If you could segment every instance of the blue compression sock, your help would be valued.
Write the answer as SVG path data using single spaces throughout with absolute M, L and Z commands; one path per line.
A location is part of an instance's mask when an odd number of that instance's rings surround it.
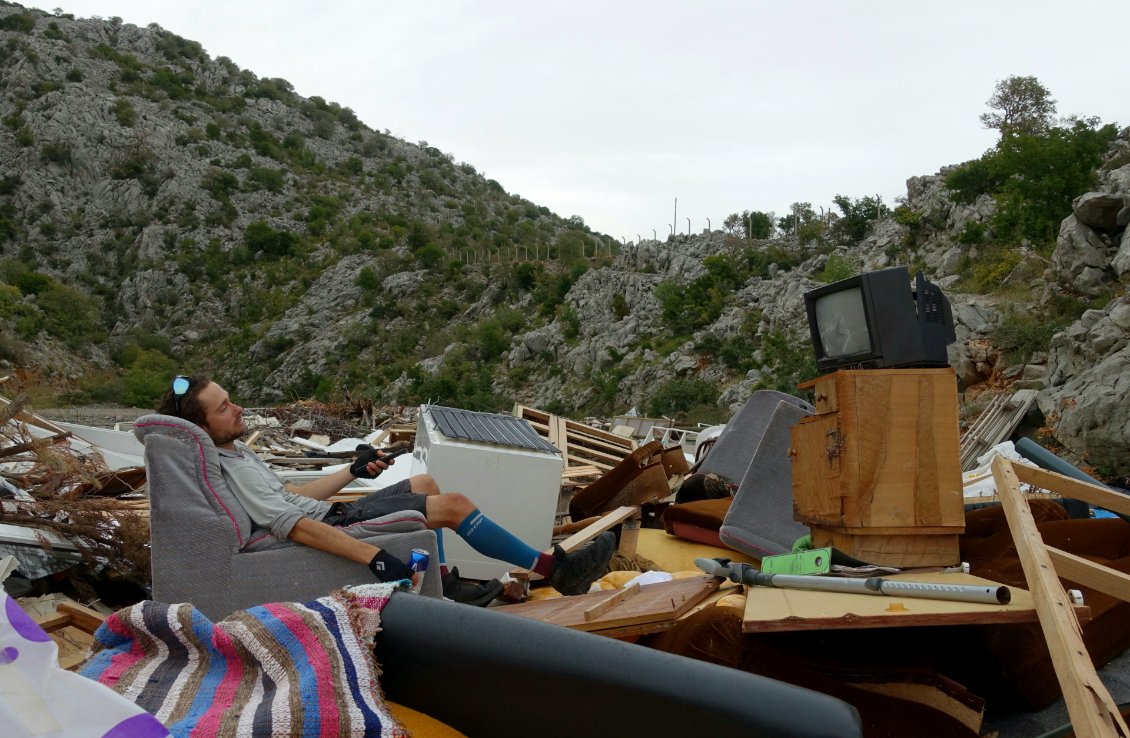
M 437 540 L 437 556 L 439 563 L 441 574 L 447 575 L 448 570 L 447 564 L 444 551 L 442 529 L 435 529 Z
M 457 526 L 456 533 L 478 552 L 491 558 L 502 560 L 519 567 L 532 568 L 539 558 L 539 553 L 476 509 Z

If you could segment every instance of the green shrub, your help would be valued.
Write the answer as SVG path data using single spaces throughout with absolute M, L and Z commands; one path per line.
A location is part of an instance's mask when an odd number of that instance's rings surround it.
M 33 97 L 38 98 L 48 93 L 62 89 L 63 85 L 61 82 L 54 80 L 38 80 L 32 84 L 31 92 Z
M 118 403 L 136 407 L 155 407 L 166 389 L 172 375 L 176 374 L 179 368 L 178 362 L 158 350 L 138 348 L 133 354 L 128 367 L 120 381 Z
M 996 202 L 997 210 L 990 224 L 995 243 L 1013 244 L 1025 238 L 1042 247 L 1054 243 L 1061 220 L 1071 213 L 1072 199 L 1097 185 L 1097 170 L 1107 149 L 1117 130 L 1114 125 L 1099 126 L 1098 119 L 1076 120 L 1064 126 L 1052 127 L 1046 133 L 1018 134 L 1002 137 L 995 148 L 979 159 L 962 165 L 947 176 L 946 184 L 959 202 L 971 202 L 980 194 L 991 194 Z
M 981 248 L 976 259 L 966 259 L 963 263 L 961 271 L 963 276 L 962 288 L 979 293 L 986 293 L 999 290 L 1006 279 L 1021 261 L 1021 253 L 1018 248 L 992 245 Z
M 129 99 L 120 97 L 115 100 L 112 111 L 120 125 L 124 127 L 132 127 L 136 121 L 137 115 L 136 111 Z
M 52 280 L 52 284 L 37 294 L 37 305 L 44 315 L 44 329 L 50 334 L 63 340 L 72 348 L 100 340 L 105 336 L 101 324 L 102 308 L 101 301 L 73 287 Z
M 163 92 L 169 99 L 176 100 L 189 99 L 193 94 L 193 88 L 195 81 L 193 74 L 187 71 L 178 71 L 162 65 L 153 70 L 148 80 L 149 85 L 151 89 Z
M 510 345 L 510 338 L 499 320 L 495 319 L 488 319 L 477 325 L 473 331 L 473 335 L 479 358 L 483 361 L 490 363 L 497 361 L 499 356 L 508 350 Z
M 65 78 L 68 82 L 78 83 L 83 81 L 84 78 L 82 73 L 79 69 L 73 68 L 66 73 Z
M 46 274 L 31 269 L 26 263 L 13 259 L 0 263 L 0 274 L 6 282 L 14 286 L 24 295 L 37 295 L 45 290 L 55 282 L 53 278 Z
M 72 148 L 69 142 L 49 142 L 42 145 L 40 149 L 40 158 L 43 162 L 62 166 L 70 164 L 72 159 Z
M 360 268 L 356 281 L 357 286 L 366 291 L 376 291 L 380 286 L 380 281 L 372 267 L 367 266 Z
M 10 14 L 0 19 L 0 30 L 5 30 L 28 34 L 34 30 L 36 23 L 36 17 L 30 13 L 23 12 Z
M 224 170 L 213 168 L 207 172 L 202 181 L 202 187 L 211 194 L 214 199 L 221 202 L 229 199 L 232 192 L 237 191 L 239 187 L 239 181 L 237 177 L 229 172 Z
M 1044 312 L 1021 311 L 1010 308 L 1001 314 L 997 323 L 990 332 L 989 336 L 994 346 L 1005 351 L 1012 364 L 1028 363 L 1033 353 L 1047 351 L 1052 336 L 1064 328 L 1069 321 Z
M 763 337 L 761 344 L 764 376 L 757 388 L 762 389 L 771 389 L 799 396 L 803 395 L 797 388 L 798 384 L 820 375 L 816 367 L 814 354 L 808 342 L 794 339 L 788 335 L 780 332 L 773 332 Z
M 442 263 L 445 257 L 445 253 L 442 248 L 433 243 L 425 246 L 419 249 L 415 252 L 415 257 L 422 267 L 429 269 L 434 269 Z
M 576 313 L 572 308 L 565 305 L 560 305 L 557 310 L 557 319 L 562 325 L 562 331 L 565 338 L 571 340 L 576 339 L 580 334 L 581 325 L 580 320 Z
M 857 272 L 856 266 L 844 256 L 838 253 L 832 253 L 828 258 L 822 271 L 816 275 L 816 279 L 821 282 L 830 283 L 839 281 L 854 276 Z
M 700 380 L 672 379 L 660 385 L 648 404 L 648 416 L 659 417 L 685 415 L 693 411 L 712 410 L 716 412 L 717 386 L 712 383 Z
M 617 292 L 613 298 L 611 308 L 613 313 L 616 318 L 621 319 L 627 316 L 630 312 L 630 307 L 622 293 Z
M 152 172 L 155 159 L 154 154 L 146 149 L 140 148 L 134 148 L 123 158 L 115 163 L 111 168 L 110 173 L 112 178 L 117 180 L 132 179 L 141 179 Z
M 273 192 L 279 192 L 285 185 L 285 170 L 262 167 L 255 167 L 250 169 L 248 176 L 248 184 L 253 185 L 255 189 L 261 188 Z
M 268 257 L 279 257 L 291 254 L 298 241 L 295 235 L 285 230 L 275 230 L 267 222 L 260 220 L 249 224 L 244 233 L 244 243 L 252 254 L 262 254 Z
M 971 221 L 966 224 L 958 236 L 957 241 L 964 245 L 978 245 L 983 243 L 985 239 L 985 229 L 982 223 Z

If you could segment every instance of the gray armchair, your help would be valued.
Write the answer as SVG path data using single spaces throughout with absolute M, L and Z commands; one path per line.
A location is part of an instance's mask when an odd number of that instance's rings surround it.
M 145 446 L 145 462 L 149 483 L 153 600 L 171 603 L 190 602 L 210 618 L 219 620 L 234 611 L 272 601 L 309 601 L 348 584 L 372 582 L 374 578 L 366 566 L 305 546 L 276 540 L 267 530 L 255 528 L 226 485 L 220 470 L 218 453 L 210 438 L 196 425 L 176 417 L 153 414 L 137 419 L 133 432 Z M 405 511 L 344 529 L 349 534 L 377 545 L 405 561 L 414 547 L 431 551 L 433 564 L 425 575 L 421 594 L 441 597 L 436 538 L 419 512 Z

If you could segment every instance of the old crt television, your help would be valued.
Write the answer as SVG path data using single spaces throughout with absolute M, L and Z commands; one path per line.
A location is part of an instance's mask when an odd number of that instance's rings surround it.
M 912 290 L 907 267 L 897 267 L 865 273 L 812 290 L 804 295 L 807 314 L 818 370 L 825 372 L 846 368 L 948 367 L 946 347 L 956 339 L 951 310 L 947 299 L 938 287 L 928 282 L 919 271 Z

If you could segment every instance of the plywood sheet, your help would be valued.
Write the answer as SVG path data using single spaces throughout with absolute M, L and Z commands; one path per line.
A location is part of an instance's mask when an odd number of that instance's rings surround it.
M 997 605 L 848 593 L 839 593 L 765 587 L 749 587 L 743 625 L 744 632 L 780 632 L 832 628 L 843 629 L 972 624 L 997 624 L 1015 622 L 1038 622 L 1032 595 L 1026 590 L 1010 587 L 1012 598 L 1009 605 Z M 896 574 L 889 579 L 963 585 L 991 585 L 996 583 L 973 575 L 937 573 Z M 1083 622 L 1090 619 L 1090 607 L 1075 607 L 1077 617 Z
M 584 631 L 602 631 L 646 624 L 657 624 L 675 620 L 720 587 L 723 580 L 704 575 L 641 587 L 639 593 L 624 601 L 615 604 L 597 616 L 587 620 L 584 613 L 615 596 L 617 591 L 606 591 L 530 602 L 504 607 L 503 612 Z

